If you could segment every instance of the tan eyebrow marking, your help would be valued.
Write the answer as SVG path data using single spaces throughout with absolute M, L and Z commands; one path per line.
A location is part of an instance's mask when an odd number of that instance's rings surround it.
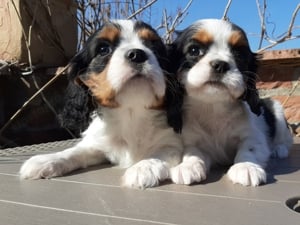
M 142 39 L 147 40 L 151 40 L 155 41 L 156 40 L 160 40 L 160 38 L 157 34 L 150 30 L 146 28 L 144 28 L 138 31 L 138 36 Z
M 193 39 L 205 45 L 210 45 L 214 40 L 213 36 L 211 34 L 204 30 L 201 30 L 197 32 L 192 36 L 192 40 Z
M 97 37 L 100 39 L 104 39 L 108 40 L 112 43 L 114 43 L 118 38 L 119 40 L 121 31 L 116 27 L 112 25 L 107 25 L 105 26 L 104 26 L 100 32 Z
M 249 45 L 247 39 L 243 33 L 239 31 L 233 31 L 233 32 L 230 37 L 228 41 L 229 45 L 238 47 L 239 46 L 247 46 Z

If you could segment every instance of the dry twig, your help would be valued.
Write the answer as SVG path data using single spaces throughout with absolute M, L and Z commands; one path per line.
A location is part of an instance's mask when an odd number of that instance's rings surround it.
M 233 0 L 228 0 L 227 4 L 224 11 L 222 18 L 222 20 L 229 20 L 228 16 L 227 15 L 229 11 L 232 1 Z
M 258 53 L 260 53 L 277 45 L 281 43 L 299 38 L 300 38 L 300 35 L 297 35 L 293 36 L 292 33 L 293 33 L 295 20 L 297 16 L 300 9 L 300 4 L 297 5 L 291 17 L 291 18 L 288 29 L 287 30 L 283 36 L 277 39 L 273 39 L 268 36 L 266 31 L 265 20 L 265 11 L 267 6 L 266 5 L 266 0 L 264 0 L 264 6 L 262 10 L 259 4 L 259 0 L 257 0 L 257 4 L 260 18 L 261 22 L 261 36 L 259 48 Z M 269 42 L 270 44 L 262 48 L 262 43 L 263 39 Z
M 148 8 L 156 2 L 157 2 L 157 0 L 153 0 L 147 4 L 136 11 L 131 15 L 128 17 L 127 18 L 127 19 L 131 19 L 135 17 L 136 15 L 141 13 L 143 11 Z
M 17 117 L 30 102 L 34 99 L 43 91 L 50 85 L 61 75 L 68 69 L 69 65 L 68 65 L 61 69 L 60 71 L 56 72 L 55 76 L 52 78 L 44 85 L 33 95 L 15 112 L 13 116 L 11 116 L 9 120 L 6 123 L 0 130 L 0 136 L 2 135 L 5 130 Z
M 174 33 L 177 26 L 182 23 L 183 20 L 187 14 L 190 7 L 193 1 L 194 0 L 190 0 L 187 4 L 183 10 L 179 10 L 177 13 L 177 14 L 173 20 L 172 19 L 169 15 L 169 18 L 167 15 L 167 11 L 168 10 L 164 9 L 163 14 L 163 19 L 162 24 L 157 27 L 157 29 L 165 28 L 165 33 L 163 36 L 163 38 L 167 44 L 171 43 L 172 41 L 172 34 Z M 170 21 L 171 25 L 169 27 L 169 23 Z

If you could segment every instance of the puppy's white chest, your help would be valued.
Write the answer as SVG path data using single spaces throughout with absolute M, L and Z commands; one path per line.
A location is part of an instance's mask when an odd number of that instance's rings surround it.
M 239 145 L 239 144 L 246 134 L 248 128 L 247 123 L 248 120 L 241 104 L 223 105 L 225 104 L 202 104 L 198 102 L 193 102 L 193 104 L 188 106 L 185 110 L 185 118 L 186 122 L 183 129 L 183 138 L 186 146 L 195 146 L 208 154 L 215 161 L 225 163 L 231 163 Z

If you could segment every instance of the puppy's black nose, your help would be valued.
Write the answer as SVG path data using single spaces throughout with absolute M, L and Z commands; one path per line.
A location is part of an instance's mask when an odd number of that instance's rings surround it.
M 229 64 L 227 62 L 220 60 L 214 60 L 210 62 L 211 67 L 213 68 L 214 72 L 220 73 L 224 73 L 228 71 L 230 68 Z
M 140 64 L 138 63 L 144 63 L 148 58 L 148 57 L 145 51 L 144 51 L 140 49 L 133 49 L 129 50 L 126 54 L 126 58 L 131 62 Z

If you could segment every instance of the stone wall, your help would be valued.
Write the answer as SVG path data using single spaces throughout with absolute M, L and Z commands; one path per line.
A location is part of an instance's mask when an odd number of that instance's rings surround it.
M 77 47 L 78 34 L 77 30 L 78 26 L 76 19 L 77 7 L 74 0 L 1 0 L 0 3 L 0 118 L 0 148 L 10 147 L 58 140 L 70 138 L 69 132 L 62 128 L 58 122 L 57 115 L 62 109 L 64 92 L 67 84 L 67 78 L 65 74 L 59 78 L 25 107 L 20 112 L 14 119 L 10 119 L 34 93 L 54 76 L 57 67 L 66 65 L 71 58 L 75 55 Z M 32 62 L 32 69 L 28 68 Z
M 298 127 L 298 133 L 300 133 L 299 127 L 300 119 L 300 86 L 299 82 L 300 74 L 300 49 L 293 49 L 289 50 L 282 50 L 268 51 L 262 54 L 261 65 L 258 73 L 259 75 L 257 85 L 258 89 L 259 87 L 261 97 L 270 97 L 279 100 L 283 105 L 285 109 L 285 114 L 289 123 L 295 125 L 293 126 Z
M 75 1 L 69 0 L 13 0 L 0 0 L 0 59 L 3 60 L 28 64 L 30 60 L 29 55 L 30 54 L 32 64 L 36 66 L 58 66 L 65 65 L 71 57 L 75 54 L 77 47 L 77 35 L 76 6 Z

